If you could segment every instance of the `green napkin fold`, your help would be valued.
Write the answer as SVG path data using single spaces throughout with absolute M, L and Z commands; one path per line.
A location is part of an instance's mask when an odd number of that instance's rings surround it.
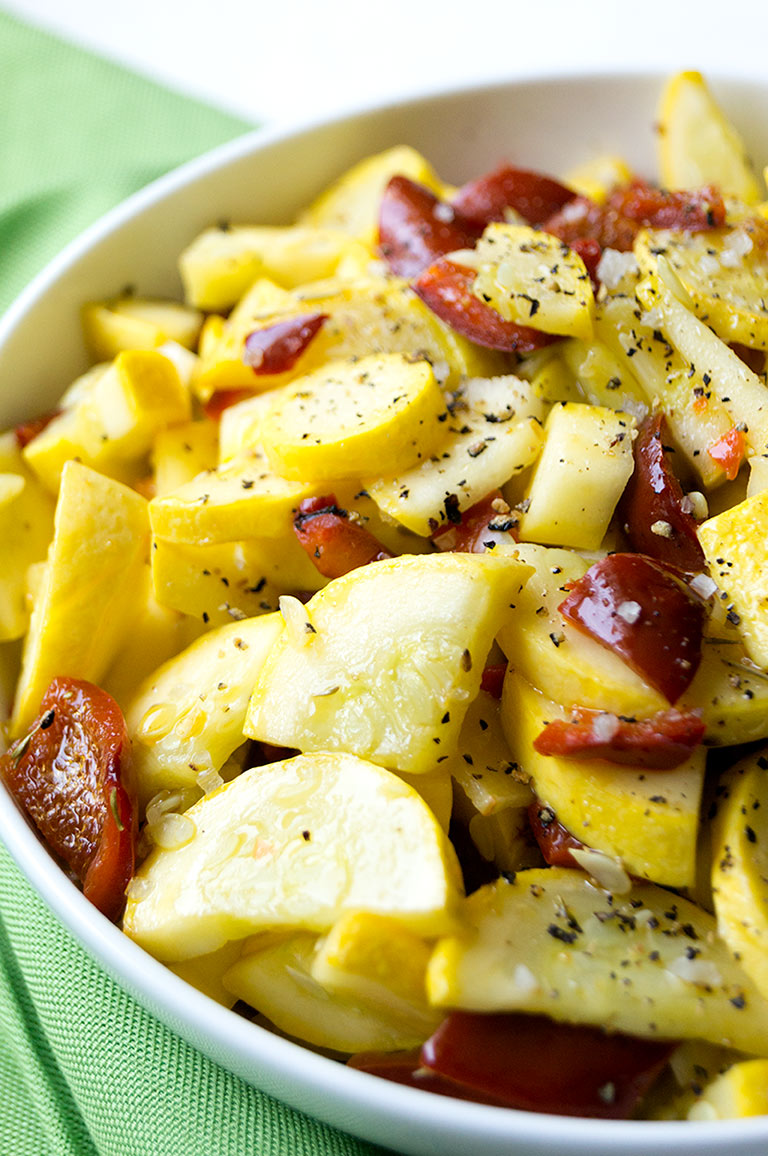
M 0 1153 L 7 1156 L 373 1156 L 379 1150 L 291 1110 L 217 1066 L 159 1024 L 107 977 L 48 911 L 0 844 Z M 0 310 L 4 309 L 34 273 L 95 217 L 161 173 L 250 127 L 242 121 L 179 95 L 21 23 L 0 11 Z

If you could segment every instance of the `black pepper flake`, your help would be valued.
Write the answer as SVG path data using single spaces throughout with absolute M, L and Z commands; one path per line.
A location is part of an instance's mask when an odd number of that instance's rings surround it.
M 757 838 L 756 834 L 754 830 L 750 825 L 746 825 L 744 829 L 747 838 L 749 842 L 753 844 L 757 842 Z
M 555 924 L 550 924 L 547 930 L 548 934 L 566 944 L 572 944 L 578 938 L 578 933 L 575 929 L 569 931 L 562 928 Z
M 730 999 L 730 1002 L 734 1007 L 740 1010 L 746 1006 L 746 1000 L 743 994 L 740 994 Z

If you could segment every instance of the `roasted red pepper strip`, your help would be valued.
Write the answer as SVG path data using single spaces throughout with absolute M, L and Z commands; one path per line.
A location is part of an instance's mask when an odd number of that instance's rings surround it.
M 703 231 L 725 225 L 726 209 L 721 195 L 712 185 L 692 190 L 667 190 L 656 188 L 641 180 L 636 179 L 614 191 L 608 199 L 608 205 L 620 215 L 646 227 L 687 231 Z
M 611 713 L 584 708 L 574 708 L 571 720 L 556 719 L 551 721 L 535 739 L 533 745 L 536 751 L 545 755 L 559 755 L 577 759 L 602 759 L 614 763 L 659 770 L 673 769 L 684 763 L 703 738 L 706 728 L 701 718 L 701 711 L 661 711 L 646 719 L 628 719 Z
M 532 832 L 546 863 L 550 866 L 561 866 L 577 868 L 580 866 L 570 853 L 572 849 L 582 849 L 586 846 L 560 822 L 552 810 L 536 798 L 528 807 L 528 819 Z
M 505 501 L 500 490 L 494 490 L 472 506 L 461 513 L 459 520 L 436 530 L 432 537 L 436 546 L 443 552 L 485 552 L 489 544 L 493 547 L 501 539 L 497 536 L 505 533 L 510 534 L 517 540 L 516 534 L 518 521 Z
M 365 527 L 351 519 L 348 511 L 339 507 L 333 494 L 303 500 L 294 518 L 294 531 L 300 543 L 320 573 L 329 578 L 336 578 L 360 566 L 393 556 Z
M 379 221 L 379 251 L 393 273 L 410 278 L 416 276 L 439 257 L 458 249 L 473 247 L 482 232 L 481 228 L 425 187 L 403 176 L 395 176 L 389 182 L 381 201 Z
M 19 424 L 14 429 L 14 434 L 16 442 L 19 448 L 22 449 L 27 445 L 40 433 L 47 427 L 54 418 L 58 416 L 61 411 L 57 410 L 53 410 L 41 416 Z
M 556 340 L 553 336 L 504 319 L 497 311 L 474 295 L 472 289 L 476 271 L 444 257 L 430 264 L 413 283 L 412 288 L 433 313 L 457 332 L 479 345 L 505 352 L 529 353 Z
M 243 359 L 244 363 L 252 368 L 256 375 L 282 374 L 293 368 L 301 355 L 321 328 L 327 318 L 327 314 L 315 313 L 291 318 L 253 331 L 246 338 Z
M 746 448 L 746 440 L 742 431 L 734 425 L 718 440 L 707 447 L 707 452 L 714 461 L 721 466 L 728 480 L 734 480 L 738 474 Z
M 84 680 L 62 677 L 53 680 L 42 700 L 40 713 L 31 730 L 0 759 L 0 772 L 12 793 L 33 821 L 48 845 L 82 883 L 84 894 L 107 917 L 116 921 L 123 908 L 126 888 L 134 870 L 137 816 L 131 773 L 130 744 L 120 707 L 106 692 Z
M 622 1119 L 631 1117 L 665 1065 L 674 1047 L 673 1043 L 607 1034 L 595 1027 L 554 1023 L 545 1017 L 515 1013 L 483 1014 L 453 1011 L 421 1048 L 421 1065 L 467 1089 L 514 1108 L 565 1115 Z
M 503 164 L 493 171 L 463 185 L 452 198 L 452 205 L 466 217 L 484 226 L 491 222 L 505 220 L 505 210 L 511 208 L 529 224 L 536 225 L 547 219 L 567 202 L 576 196 L 575 192 L 554 179 L 539 173 Z
M 676 575 L 652 559 L 640 554 L 617 553 L 600 560 L 573 586 L 559 608 L 564 617 L 578 628 L 621 656 L 629 666 L 674 704 L 692 680 L 700 663 L 705 606 Z
M 633 449 L 635 467 L 619 504 L 619 512 L 625 534 L 632 549 L 666 564 L 694 573 L 705 569 L 705 556 L 698 539 L 696 520 L 684 507 L 683 490 L 671 467 L 665 440 L 668 436 L 666 420 L 662 413 L 653 413 L 641 424 Z

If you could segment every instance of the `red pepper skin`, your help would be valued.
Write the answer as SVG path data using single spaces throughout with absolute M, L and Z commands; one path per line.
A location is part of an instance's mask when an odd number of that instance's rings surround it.
M 705 570 L 705 556 L 698 539 L 697 524 L 692 515 L 684 510 L 682 488 L 672 469 L 664 443 L 668 435 L 666 420 L 662 413 L 653 413 L 642 423 L 633 447 L 635 467 L 623 494 L 619 507 L 622 524 L 632 550 L 649 556 L 664 564 L 693 573 Z M 671 537 L 655 533 L 651 527 L 660 522 L 666 523 L 671 529 Z
M 614 716 L 616 729 L 610 738 L 603 738 L 595 726 L 596 720 L 608 717 L 605 712 L 583 708 L 574 708 L 572 720 L 555 719 L 549 722 L 533 742 L 534 749 L 542 755 L 556 755 L 579 759 L 602 759 L 615 764 L 658 770 L 672 769 L 683 764 L 702 740 L 706 729 L 699 711 L 662 711 L 646 719 L 630 719 Z
M 452 206 L 466 217 L 482 225 L 505 220 L 505 210 L 512 208 L 530 225 L 538 225 L 576 196 L 575 192 L 554 179 L 539 173 L 502 164 L 495 170 L 463 185 L 452 198 Z
M 553 811 L 537 798 L 528 805 L 528 819 L 532 832 L 547 865 L 580 868 L 580 866 L 570 853 L 572 849 L 584 849 L 585 845 L 560 822 Z
M 476 276 L 476 271 L 444 257 L 431 263 L 411 285 L 414 291 L 433 313 L 457 332 L 480 346 L 510 353 L 527 353 L 551 343 L 555 339 L 552 335 L 506 320 L 493 308 L 474 295 L 471 288 Z
M 673 1043 L 607 1034 L 595 1027 L 555 1023 L 544 1017 L 517 1013 L 484 1014 L 468 1012 L 451 1012 L 421 1049 L 421 1065 L 461 1087 L 517 1109 L 574 1116 L 625 1119 L 633 1115 L 668 1060 L 674 1047 Z
M 598 561 L 573 586 L 559 608 L 564 617 L 579 629 L 614 651 L 672 704 L 680 697 L 692 680 L 700 663 L 705 606 L 672 571 L 644 555 L 617 552 Z
M 483 230 L 446 202 L 441 201 L 431 190 L 403 176 L 395 176 L 389 182 L 382 198 L 379 219 L 379 251 L 393 273 L 410 279 L 417 276 L 438 258 L 454 250 L 473 247 Z
M 288 319 L 254 331 L 247 336 L 243 356 L 244 363 L 252 368 L 257 376 L 283 373 L 292 369 L 327 319 L 327 314 L 315 313 Z
M 723 226 L 726 220 L 726 208 L 721 194 L 712 185 L 693 190 L 665 190 L 654 187 L 641 180 L 637 179 L 614 191 L 609 198 L 609 206 L 622 216 L 645 227 L 661 229 L 673 229 L 692 232 L 704 231 Z
M 108 693 L 86 681 L 61 676 L 52 681 L 42 700 L 40 713 L 31 730 L 0 759 L 0 772 L 9 789 L 39 830 L 49 847 L 81 882 L 85 896 L 109 919 L 119 919 L 125 900 L 125 891 L 134 871 L 137 830 L 137 810 L 131 772 L 130 744 L 121 710 Z
M 302 502 L 294 518 L 294 531 L 298 540 L 320 573 L 329 578 L 336 578 L 360 566 L 394 556 L 365 527 L 351 520 L 348 512 L 337 505 L 333 494 L 307 499 Z
M 508 508 L 500 490 L 494 490 L 472 506 L 462 512 L 457 520 L 434 531 L 432 537 L 435 544 L 441 552 L 485 552 L 489 543 L 493 546 L 497 539 L 493 536 L 503 533 L 510 533 L 517 542 L 517 520 Z M 501 502 L 508 512 L 500 512 L 494 506 Z
M 746 440 L 742 431 L 733 425 L 722 437 L 707 447 L 707 452 L 712 459 L 723 468 L 726 478 L 731 481 L 737 477 L 746 449 Z

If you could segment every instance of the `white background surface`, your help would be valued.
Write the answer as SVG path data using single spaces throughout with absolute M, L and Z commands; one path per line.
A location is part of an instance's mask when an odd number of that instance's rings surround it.
M 768 11 L 762 4 L 741 0 L 457 0 L 219 0 L 0 0 L 7 10 L 178 88 L 253 120 L 284 123 L 314 115 L 462 82 L 562 71 L 698 68 L 707 73 L 764 77 L 768 66 Z

